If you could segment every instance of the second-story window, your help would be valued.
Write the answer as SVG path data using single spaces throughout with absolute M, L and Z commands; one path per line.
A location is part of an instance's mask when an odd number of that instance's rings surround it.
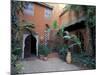
M 50 19 L 52 14 L 52 10 L 47 8 L 45 10 L 45 17 L 49 19 Z
M 35 15 L 34 14 L 34 5 L 31 3 L 26 3 L 25 6 L 24 10 L 24 14 L 31 16 Z

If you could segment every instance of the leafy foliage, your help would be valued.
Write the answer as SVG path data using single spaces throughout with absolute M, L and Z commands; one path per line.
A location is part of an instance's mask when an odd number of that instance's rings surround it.
M 87 17 L 86 21 L 86 25 L 89 27 L 92 27 L 96 25 L 96 7 L 95 6 L 91 6 L 79 5 L 68 5 L 70 6 L 69 9 L 69 10 L 73 10 L 74 11 L 78 14 L 79 14 L 81 10 L 82 11 L 86 14 L 83 15 Z M 68 6 L 67 4 L 66 8 Z
M 73 63 L 79 64 L 83 66 L 87 67 L 91 69 L 95 69 L 96 67 L 96 63 L 95 58 L 91 57 L 84 53 L 78 54 L 73 53 L 75 54 L 72 55 Z
M 62 25 L 60 30 L 57 32 L 57 36 L 62 37 L 63 37 L 64 29 L 64 25 Z
M 21 36 L 22 32 L 22 30 L 27 29 L 31 30 L 31 29 L 35 27 L 30 23 L 25 23 L 25 22 L 23 23 L 27 25 L 24 25 L 20 26 L 19 16 L 17 16 L 21 14 L 24 15 L 23 10 L 25 8 L 25 4 L 28 4 L 30 2 L 16 1 L 11 1 L 12 5 L 11 6 L 12 11 L 11 9 L 11 24 L 12 22 L 11 27 L 12 27 L 11 30 L 12 34 L 11 38 L 12 36 L 11 43 L 12 43 L 11 46 L 12 47 L 11 52 L 12 56 L 11 54 L 11 64 L 12 62 L 11 66 L 14 68 L 12 70 L 16 69 L 14 70 L 16 71 L 10 71 L 15 74 L 17 73 L 18 70 L 19 72 L 20 67 L 21 69 L 20 65 L 19 65 L 16 63 L 17 61 L 21 56 L 22 51 L 21 53 L 22 50 L 21 47 L 22 49 L 21 45 L 22 47 L 21 38 L 22 34 Z
M 57 21 L 55 20 L 52 25 L 54 29 L 57 29 L 58 27 Z
M 74 45 L 78 45 L 81 49 L 81 42 L 77 36 L 73 34 L 69 34 L 69 32 L 67 31 L 62 31 L 60 30 L 58 34 L 60 36 L 65 40 L 71 41 L 75 43 L 71 45 L 68 45 L 68 48 L 70 48 L 74 46 Z M 65 33 L 64 37 L 63 34 L 63 33 Z M 62 30 L 63 30 L 63 29 L 62 28 Z
M 86 25 L 91 28 L 92 27 L 96 25 L 96 7 L 94 6 L 88 6 L 87 9 L 86 13 L 87 15 Z
M 23 14 L 23 2 L 22 1 L 16 2 L 18 1 L 11 1 L 12 4 L 11 9 L 12 9 L 11 14 L 11 21 L 12 25 L 11 23 L 12 29 L 11 27 L 12 32 L 12 36 L 10 37 L 12 37 L 11 42 L 12 43 L 11 46 L 12 47 L 11 52 L 11 64 L 12 70 L 11 68 L 12 72 L 11 70 L 12 74 L 16 74 L 17 73 L 17 69 L 18 67 L 16 65 L 17 61 L 20 56 L 21 51 L 20 53 L 21 49 L 20 41 L 16 38 L 17 33 L 19 30 L 19 21 L 18 16 L 19 12 L 22 12 Z
M 67 35 L 67 37 L 63 37 L 66 39 L 74 42 L 74 44 L 70 45 L 69 48 L 75 46 L 73 45 L 77 45 L 81 47 L 81 41 L 80 40 L 76 35 L 72 34 L 71 35 Z
M 33 23 L 25 21 L 23 21 L 23 28 L 35 28 Z
M 16 47 L 19 48 L 20 46 L 19 42 L 16 38 L 16 35 L 19 30 L 19 21 L 18 16 L 19 12 L 23 12 L 23 2 L 19 1 L 20 2 L 15 1 L 12 1 L 12 7 L 11 5 L 12 10 L 11 13 L 12 11 L 11 15 L 11 19 L 12 23 L 11 21 L 12 25 L 11 23 L 12 29 L 12 50 L 16 49 Z
M 61 47 L 60 46 L 59 52 L 60 58 L 64 60 L 65 62 L 67 52 L 68 50 L 68 46 L 64 45 Z
M 52 49 L 48 47 L 43 45 L 39 45 L 39 55 L 41 55 L 48 56 L 48 55 L 51 51 Z

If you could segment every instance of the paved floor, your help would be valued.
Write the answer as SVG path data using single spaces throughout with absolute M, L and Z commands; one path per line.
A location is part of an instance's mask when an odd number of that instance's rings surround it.
M 42 72 L 50 72 L 54 71 L 52 72 L 57 71 L 71 71 L 76 70 L 80 70 L 82 69 L 74 65 L 70 64 L 68 64 L 60 59 L 56 57 L 57 58 L 51 58 L 46 61 L 41 60 L 36 58 L 37 59 L 27 60 L 21 61 L 22 65 L 23 63 L 23 68 L 21 72 L 22 73 L 36 73 L 39 72 L 37 73 Z

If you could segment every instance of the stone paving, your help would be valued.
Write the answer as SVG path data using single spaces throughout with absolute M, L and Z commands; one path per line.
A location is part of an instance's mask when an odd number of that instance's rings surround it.
M 51 72 L 64 71 L 68 71 L 81 70 L 81 68 L 76 66 L 72 64 L 68 64 L 60 59 L 56 57 L 54 58 L 50 58 L 46 61 L 38 59 L 38 58 L 30 60 L 25 60 L 21 61 L 21 63 L 23 66 L 21 73 L 34 73 L 47 72 Z

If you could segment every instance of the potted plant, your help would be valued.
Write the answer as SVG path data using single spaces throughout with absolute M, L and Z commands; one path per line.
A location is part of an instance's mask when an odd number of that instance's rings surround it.
M 66 56 L 66 60 L 69 65 L 72 61 L 72 56 L 70 51 L 68 51 Z
M 43 45 L 39 45 L 39 57 L 42 61 L 43 59 Z
M 68 49 L 67 51 L 66 60 L 68 64 L 69 62 L 69 65 L 72 61 L 72 57 L 71 53 L 70 48 L 76 45 L 78 45 L 81 49 L 81 43 L 79 39 L 80 38 L 76 38 L 78 37 L 72 34 L 69 34 L 67 31 L 65 32 L 66 34 L 63 38 L 66 40 L 74 42 L 73 44 L 69 44 L 67 48 Z
M 78 37 L 72 34 L 69 34 L 69 32 L 68 31 L 64 31 L 64 25 L 62 25 L 61 29 L 57 32 L 57 36 L 62 37 L 65 40 L 69 42 L 75 42 L 73 44 L 68 44 L 66 48 L 63 52 L 66 51 L 65 53 L 66 53 L 66 61 L 67 61 L 67 63 L 71 63 L 72 60 L 72 55 L 71 54 L 70 48 L 72 48 L 74 45 L 78 45 L 80 48 L 81 49 L 81 43 Z M 67 53 L 66 52 L 67 52 Z
M 48 55 L 51 51 L 47 46 L 41 45 L 39 47 L 39 53 L 40 59 L 45 60 L 49 59 L 47 57 Z
M 47 57 L 49 53 L 49 51 L 48 47 L 44 47 L 43 51 L 44 59 L 45 60 L 49 59 Z

